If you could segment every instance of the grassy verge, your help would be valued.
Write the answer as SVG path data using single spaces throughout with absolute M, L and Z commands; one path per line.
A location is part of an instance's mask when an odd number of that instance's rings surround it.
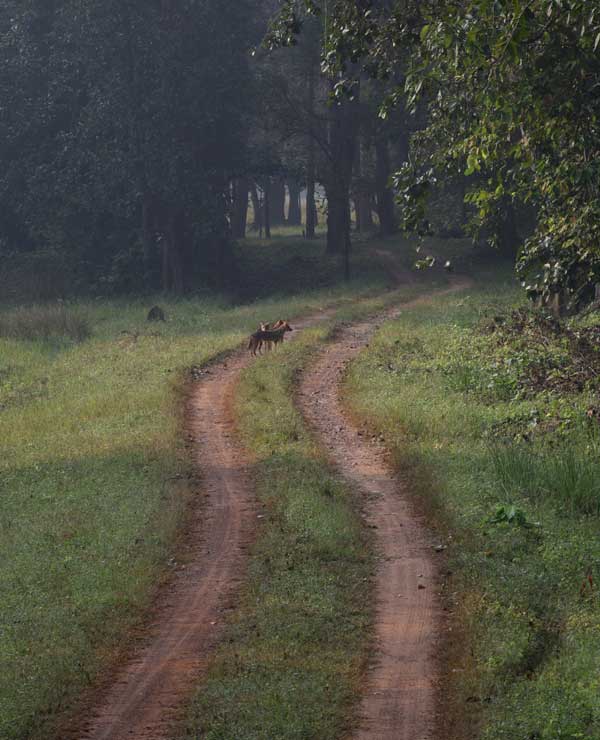
M 357 417 L 384 434 L 398 468 L 411 478 L 415 492 L 428 500 L 448 548 L 448 598 L 455 611 L 454 628 L 469 636 L 469 650 L 456 646 L 448 670 L 450 695 L 445 722 L 449 737 L 494 740 L 550 740 L 600 737 L 600 672 L 600 602 L 595 584 L 600 574 L 600 541 L 597 535 L 600 498 L 597 432 L 593 409 L 597 407 L 596 379 L 568 387 L 557 379 L 573 378 L 575 358 L 563 334 L 545 334 L 536 344 L 531 328 L 516 325 L 515 330 L 489 331 L 492 317 L 500 315 L 499 325 L 511 324 L 510 311 L 523 298 L 516 288 L 498 281 L 403 312 L 401 318 L 384 326 L 366 351 L 351 365 L 346 382 L 347 403 Z
M 192 493 L 185 482 L 188 465 L 181 437 L 181 391 L 183 371 L 233 347 L 261 320 L 307 313 L 336 300 L 351 309 L 354 301 L 381 288 L 382 280 L 376 279 L 236 307 L 219 300 L 160 301 L 170 318 L 166 324 L 146 324 L 147 302 L 95 301 L 73 306 L 92 329 L 92 338 L 77 345 L 67 337 L 53 336 L 37 341 L 0 339 L 0 725 L 0 738 L 51 738 L 54 720 L 94 678 L 142 614 L 160 575 L 166 573 L 178 529 Z

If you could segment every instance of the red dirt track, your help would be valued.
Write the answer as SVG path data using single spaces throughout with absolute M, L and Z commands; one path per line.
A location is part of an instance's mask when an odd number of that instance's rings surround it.
M 177 573 L 173 583 L 162 595 L 148 637 L 133 659 L 125 665 L 82 734 L 84 740 L 158 740 L 166 737 L 182 703 L 191 693 L 218 639 L 222 620 L 222 608 L 234 592 L 243 574 L 244 551 L 253 527 L 254 499 L 242 452 L 234 438 L 234 428 L 230 410 L 230 399 L 241 369 L 246 363 L 246 355 L 240 352 L 226 361 L 211 366 L 206 373 L 206 379 L 198 384 L 191 403 L 188 424 L 193 437 L 197 465 L 202 472 L 202 491 L 208 498 L 196 517 L 190 537 L 193 546 L 188 565 Z
M 376 578 L 375 653 L 360 710 L 355 738 L 359 740 L 431 740 L 438 736 L 436 725 L 439 635 L 441 630 L 441 608 L 438 596 L 439 587 L 432 547 L 425 524 L 412 505 L 410 495 L 387 464 L 385 451 L 380 444 L 369 439 L 349 420 L 340 400 L 340 385 L 346 365 L 365 347 L 376 329 L 377 322 L 392 318 L 401 309 L 394 309 L 372 320 L 362 322 L 343 329 L 324 350 L 314 366 L 303 374 L 298 395 L 299 406 L 336 468 L 364 499 L 368 524 L 374 528 L 378 559 Z M 404 306 L 427 305 L 424 297 Z M 449 292 L 464 286 L 458 283 Z

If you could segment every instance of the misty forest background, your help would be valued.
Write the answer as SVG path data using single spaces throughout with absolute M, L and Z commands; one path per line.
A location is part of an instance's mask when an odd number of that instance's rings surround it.
M 179 295 L 197 289 L 233 290 L 243 280 L 233 244 L 249 232 L 269 236 L 272 227 L 289 223 L 311 240 L 317 227 L 327 233 L 326 250 L 344 257 L 350 250 L 351 230 L 391 234 L 403 227 L 426 235 L 458 236 L 468 232 L 479 242 L 492 242 L 515 260 L 531 297 L 560 295 L 575 308 L 592 299 L 598 276 L 598 22 L 594 3 L 539 0 L 532 2 L 311 2 L 171 0 L 9 0 L 0 7 L 0 255 L 2 296 L 37 300 L 79 294 L 168 291 Z

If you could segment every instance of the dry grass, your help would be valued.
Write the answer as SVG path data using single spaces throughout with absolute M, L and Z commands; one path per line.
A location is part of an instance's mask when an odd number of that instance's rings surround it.
M 48 305 L 36 305 L 28 307 L 20 307 L 4 313 L 0 315 L 0 337 L 11 339 L 32 341 L 39 340 L 45 341 L 59 339 L 67 339 L 78 343 L 87 340 L 91 335 L 91 329 L 87 318 L 79 312 L 61 303 Z

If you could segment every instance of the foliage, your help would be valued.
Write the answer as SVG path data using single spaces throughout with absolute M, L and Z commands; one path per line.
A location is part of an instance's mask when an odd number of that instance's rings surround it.
M 339 72 L 338 93 L 351 88 L 356 62 L 372 75 L 394 80 L 394 87 L 383 112 L 402 99 L 415 111 L 419 104 L 428 108 L 427 126 L 415 139 L 415 182 L 432 167 L 442 177 L 463 171 L 472 182 L 466 199 L 476 208 L 475 225 L 492 227 L 500 238 L 506 212 L 518 203 L 526 203 L 538 213 L 535 231 L 522 248 L 517 267 L 529 295 L 544 297 L 563 289 L 575 308 L 590 299 L 590 286 L 600 280 L 600 253 L 597 236 L 600 224 L 598 146 L 600 17 L 596 5 L 585 0 L 457 0 L 379 3 L 374 0 L 324 3 L 317 0 L 288 0 L 283 9 L 284 27 L 295 32 L 300 8 L 327 17 L 323 65 Z M 401 195 L 409 200 L 424 196 L 424 189 L 408 182 Z
M 221 3 L 209 0 L 157 4 L 135 0 L 79 3 L 73 0 L 8 0 L 0 10 L 0 93 L 5 114 L 0 124 L 0 200 L 0 249 L 4 252 L 56 251 L 84 268 L 88 282 L 121 289 L 162 287 L 181 292 L 201 274 L 210 275 L 218 283 L 227 261 L 227 181 L 244 149 L 244 119 L 249 106 L 247 51 L 256 32 L 245 0 L 229 0 L 229 13 L 223 13 Z

